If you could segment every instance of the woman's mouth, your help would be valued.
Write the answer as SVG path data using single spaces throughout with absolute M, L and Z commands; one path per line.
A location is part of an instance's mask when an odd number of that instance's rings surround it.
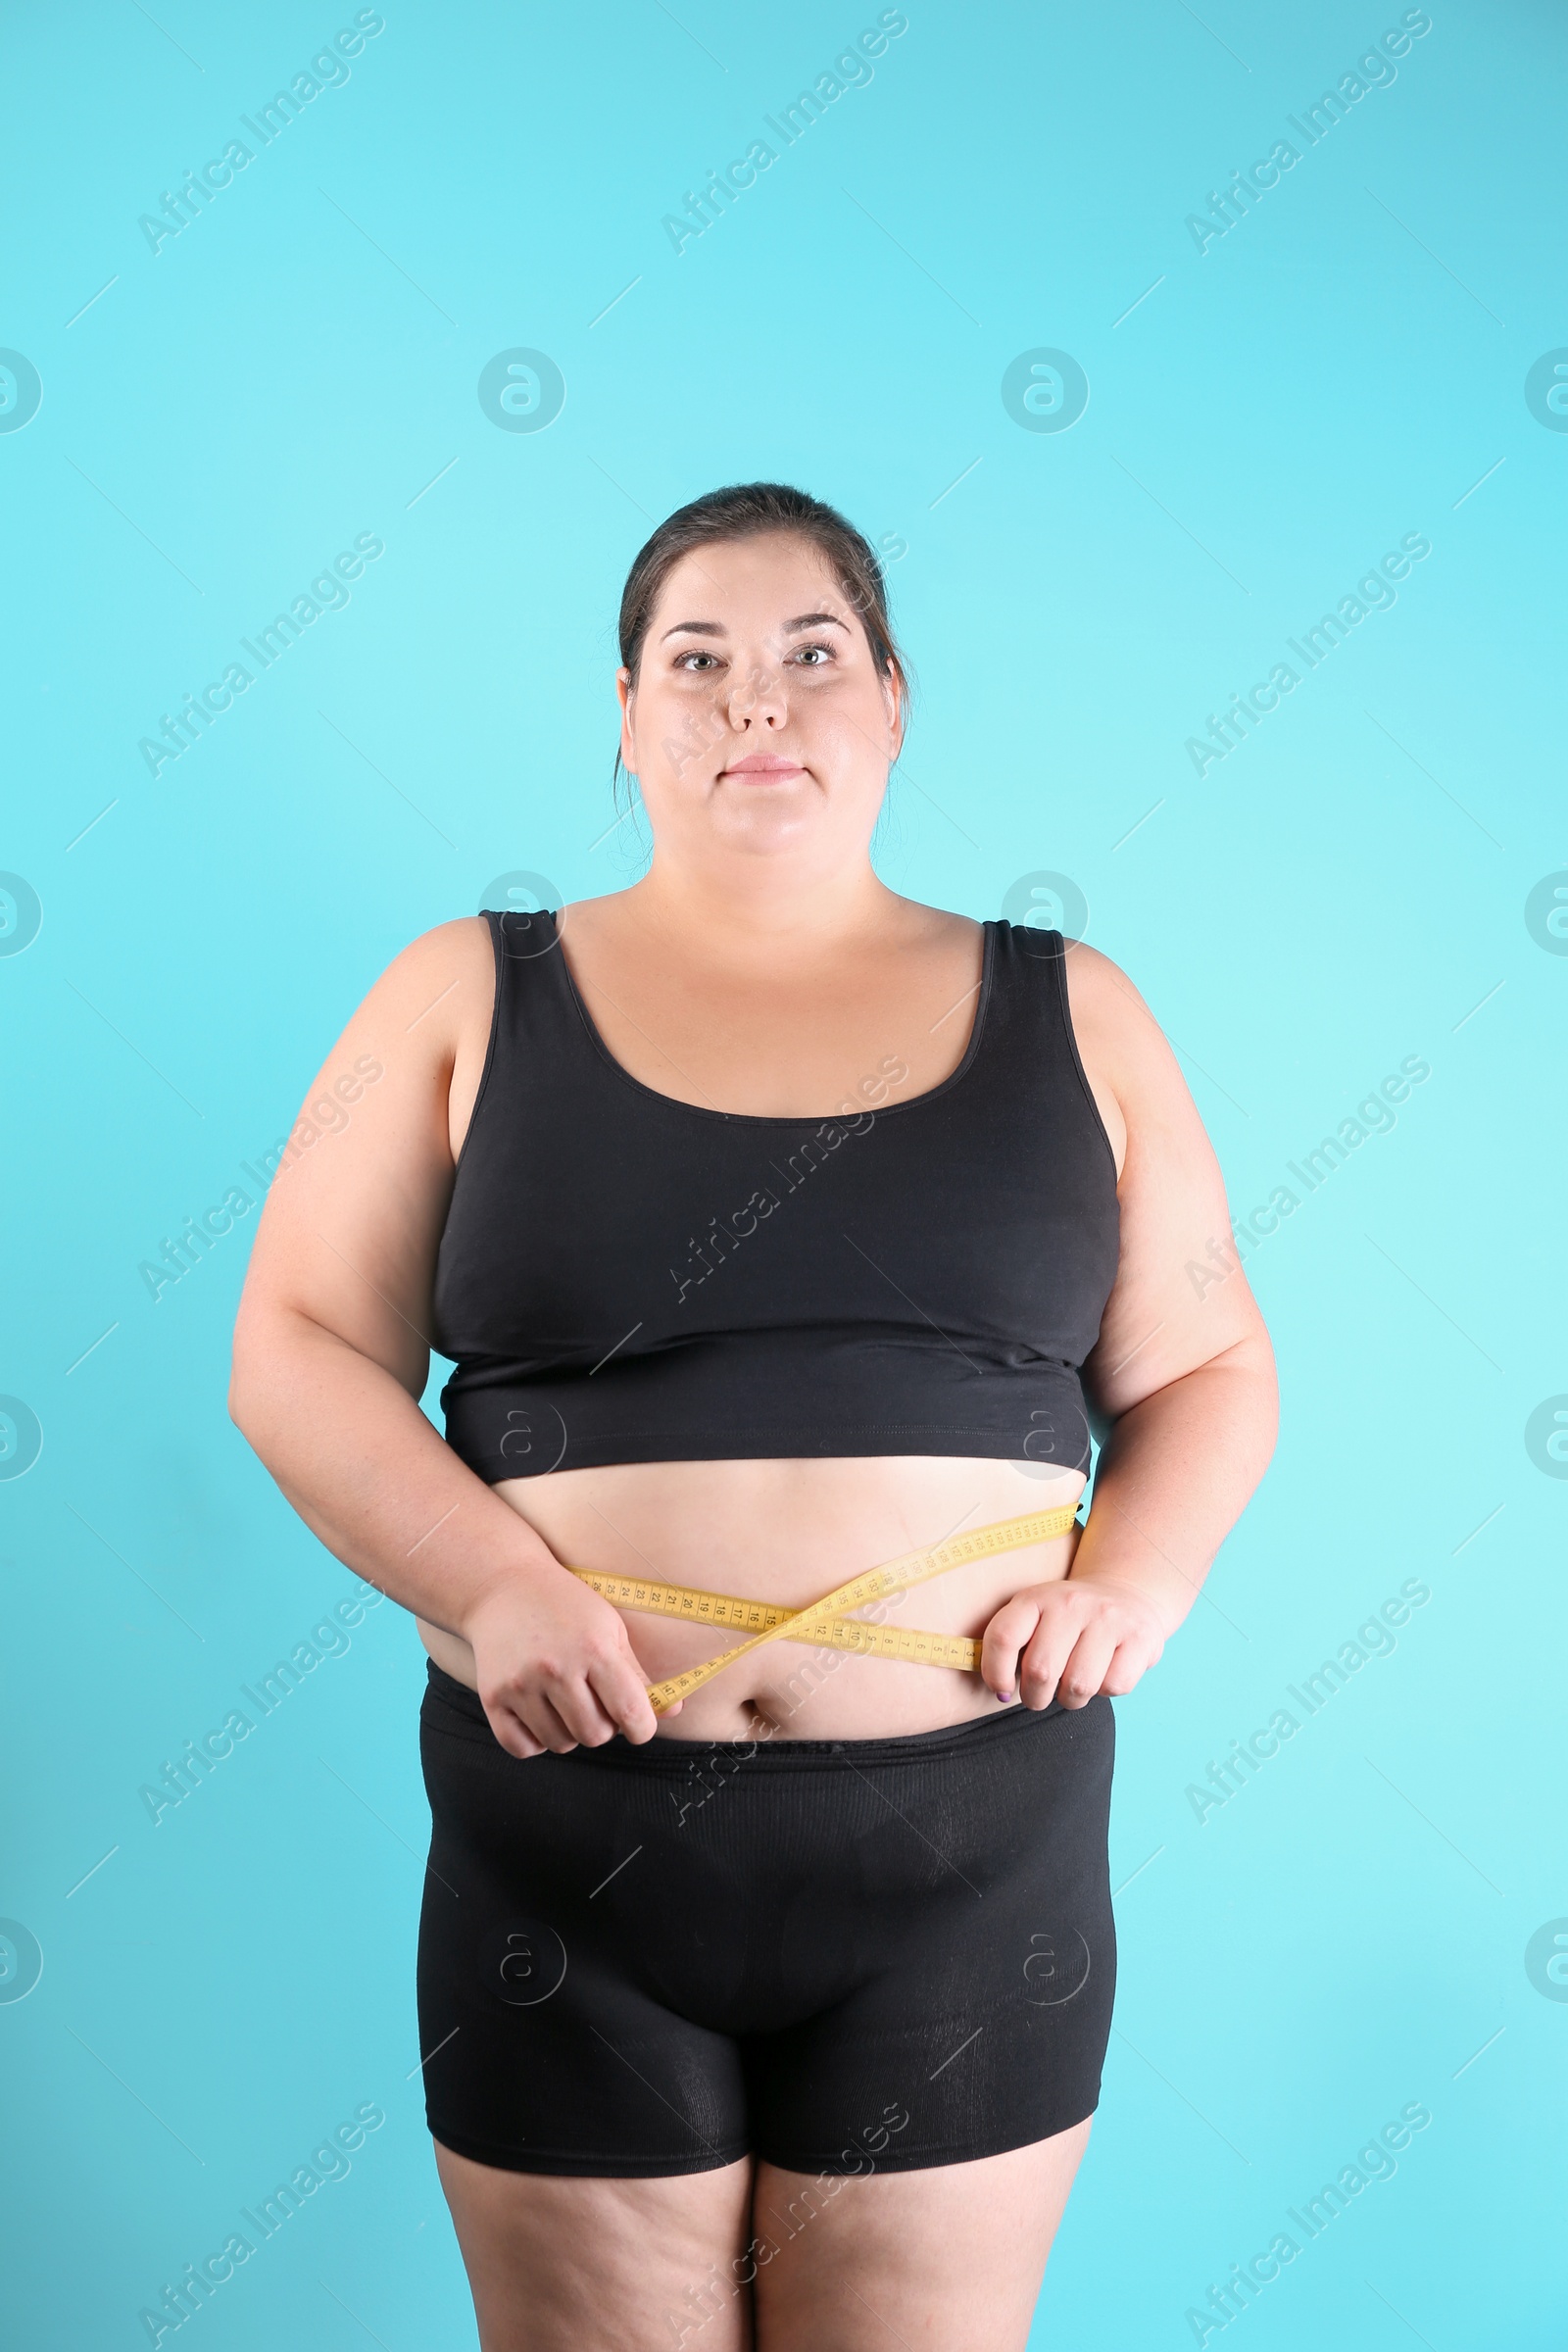
M 806 772 L 799 763 L 778 755 L 752 755 L 727 766 L 721 773 L 753 784 L 771 783 L 792 779 Z

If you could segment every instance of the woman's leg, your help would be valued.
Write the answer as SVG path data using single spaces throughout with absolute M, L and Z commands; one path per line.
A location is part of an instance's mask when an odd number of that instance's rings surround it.
M 893 2352 L 898 2344 L 943 2352 L 1023 2352 L 1051 2246 L 1092 2126 L 1089 2119 L 1041 2142 L 971 2162 L 893 2173 L 820 2178 L 758 2164 L 751 2233 L 765 2243 L 757 2250 L 757 2352 Z
M 473 2294 L 481 2352 L 752 2352 L 751 2222 L 752 2159 L 693 2174 L 638 2179 L 557 2177 L 489 2167 L 461 2156 L 436 2142 L 434 2151 Z
M 435 2143 L 435 2153 L 473 2293 L 482 2352 L 754 2352 L 751 2277 L 756 2276 L 757 2352 L 879 2352 L 898 2339 L 950 2352 L 1023 2352 L 1053 2239 L 1092 2127 L 1087 2121 L 1045 2141 L 969 2163 L 880 2175 L 817 2178 L 748 2160 L 710 2172 L 640 2180 L 561 2178 L 480 2166 Z

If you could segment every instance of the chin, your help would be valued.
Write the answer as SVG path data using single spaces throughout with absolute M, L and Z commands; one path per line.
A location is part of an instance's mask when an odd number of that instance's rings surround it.
M 799 808 L 770 808 L 750 809 L 732 814 L 714 829 L 721 844 L 745 855 L 763 856 L 781 853 L 795 847 L 814 831 L 811 812 Z
M 733 847 L 762 853 L 791 845 L 819 825 L 825 813 L 823 798 L 805 776 L 783 785 L 726 787 L 726 779 L 718 778 L 707 808 L 716 837 Z

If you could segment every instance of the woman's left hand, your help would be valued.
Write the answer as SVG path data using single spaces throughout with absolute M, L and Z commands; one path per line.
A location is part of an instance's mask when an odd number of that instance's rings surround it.
M 1155 1605 L 1134 1582 L 1070 1577 L 1027 1588 L 1003 1605 L 986 1626 L 979 1668 L 985 1681 L 1003 1700 L 1017 1694 L 1031 1708 L 1044 1708 L 1054 1698 L 1066 1709 L 1080 1708 L 1098 1694 L 1119 1695 L 1131 1690 L 1163 1652 L 1164 1629 Z

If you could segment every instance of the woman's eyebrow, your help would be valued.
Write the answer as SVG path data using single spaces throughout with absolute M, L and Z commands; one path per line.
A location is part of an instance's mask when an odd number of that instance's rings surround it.
M 832 613 L 819 612 L 799 615 L 782 623 L 785 632 L 796 632 L 807 628 L 830 625 L 847 629 L 847 624 L 838 616 Z M 662 633 L 661 641 L 672 634 L 693 633 L 710 636 L 726 636 L 728 632 L 722 623 L 694 620 L 674 625 Z

